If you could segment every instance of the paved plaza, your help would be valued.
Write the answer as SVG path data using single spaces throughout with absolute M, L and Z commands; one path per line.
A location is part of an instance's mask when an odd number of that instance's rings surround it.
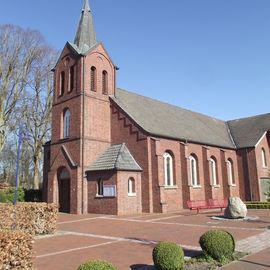
M 211 217 L 223 215 L 221 212 L 215 211 L 204 212 L 197 215 L 195 212 L 186 211 L 167 214 L 147 214 L 128 216 L 85 215 L 84 216 L 64 214 L 59 214 L 57 234 L 50 236 L 37 237 L 35 241 L 35 265 L 38 270 L 56 269 L 59 270 L 76 270 L 79 265 L 83 262 L 94 259 L 102 259 L 110 261 L 121 270 L 128 269 L 151 269 L 152 261 L 152 251 L 157 242 L 162 241 L 170 241 L 178 243 L 184 248 L 186 256 L 191 256 L 201 250 L 198 242 L 201 235 L 208 230 L 217 228 L 229 231 L 236 238 L 236 250 L 250 253 L 250 255 L 245 257 L 239 262 L 232 263 L 221 269 L 243 269 L 247 270 L 252 269 L 270 269 L 270 210 L 250 210 L 248 215 L 257 218 L 246 221 L 233 221 L 211 219 Z

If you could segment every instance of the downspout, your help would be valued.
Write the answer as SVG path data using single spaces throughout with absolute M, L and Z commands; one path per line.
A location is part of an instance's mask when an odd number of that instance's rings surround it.
M 85 114 L 85 56 L 83 56 L 83 70 L 82 87 L 83 91 L 82 96 L 83 101 L 82 112 L 82 160 L 81 167 L 82 165 L 82 170 L 81 174 L 82 184 L 81 207 L 81 213 L 84 214 L 84 141 L 85 123 L 84 125 L 85 119 L 84 120 Z
M 250 192 L 250 200 L 253 201 L 253 193 L 250 174 L 250 169 L 248 156 L 248 152 L 247 148 L 245 149 L 246 153 L 247 163 L 248 177 Z

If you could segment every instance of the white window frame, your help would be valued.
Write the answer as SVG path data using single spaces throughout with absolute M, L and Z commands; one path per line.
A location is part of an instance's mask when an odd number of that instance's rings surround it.
M 266 153 L 264 148 L 262 148 L 261 151 L 262 160 L 262 164 L 263 168 L 267 168 L 267 166 Z
M 70 137 L 71 121 L 71 113 L 69 109 L 67 109 L 64 113 L 64 119 L 63 123 L 64 121 L 63 130 L 63 137 L 66 138 Z
M 200 187 L 199 183 L 198 182 L 198 178 L 197 165 L 197 161 L 195 157 L 191 155 L 189 158 L 190 175 L 190 182 L 191 186 L 196 187 Z
M 226 163 L 227 163 L 227 170 L 228 180 L 228 184 L 231 186 L 236 186 L 236 185 L 234 177 L 234 172 L 233 163 L 232 161 L 228 159 Z
M 167 152 L 165 152 L 163 156 L 164 166 L 164 170 L 165 186 L 168 187 L 172 187 L 174 186 L 173 171 L 173 159 L 171 155 Z M 170 180 L 168 177 L 167 165 L 167 161 L 169 161 L 169 170 Z
M 136 196 L 136 186 L 135 179 L 131 177 L 128 179 L 128 196 Z M 134 189 L 135 189 L 133 193 L 132 187 L 133 181 L 134 183 Z
M 212 158 L 211 157 L 209 161 L 210 163 L 210 176 L 211 184 L 214 186 L 218 186 L 217 172 L 217 168 L 216 161 Z

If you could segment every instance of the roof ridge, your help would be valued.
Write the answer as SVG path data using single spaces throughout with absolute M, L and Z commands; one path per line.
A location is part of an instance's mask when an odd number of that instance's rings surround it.
M 119 157 L 124 144 L 124 143 L 121 144 L 111 145 L 114 146 L 118 146 L 119 145 L 120 147 L 118 151 L 117 156 L 115 160 L 114 167 L 117 168 L 118 159 Z
M 239 118 L 226 121 L 226 122 L 230 123 L 229 122 L 239 121 L 242 120 L 246 120 L 254 118 L 258 118 L 264 116 L 270 115 L 270 113 L 263 113 L 261 114 L 256 115 L 245 117 L 243 117 Z

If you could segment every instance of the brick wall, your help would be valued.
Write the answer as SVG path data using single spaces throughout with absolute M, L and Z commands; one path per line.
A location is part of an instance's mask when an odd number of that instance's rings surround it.
M 141 213 L 142 211 L 141 192 L 142 194 L 141 187 L 141 172 L 134 172 L 118 171 L 117 174 L 117 189 L 118 211 L 118 215 L 133 214 Z M 128 182 L 129 178 L 133 178 L 135 182 L 135 188 L 136 194 L 132 195 L 128 195 Z
M 117 197 L 101 197 L 97 196 L 97 179 L 102 179 L 104 185 L 117 185 L 117 173 L 115 172 L 110 172 L 112 171 L 107 172 L 103 171 L 105 172 L 98 172 L 88 173 L 87 177 L 88 185 L 88 209 L 89 213 L 109 214 L 116 215 L 117 215 Z

